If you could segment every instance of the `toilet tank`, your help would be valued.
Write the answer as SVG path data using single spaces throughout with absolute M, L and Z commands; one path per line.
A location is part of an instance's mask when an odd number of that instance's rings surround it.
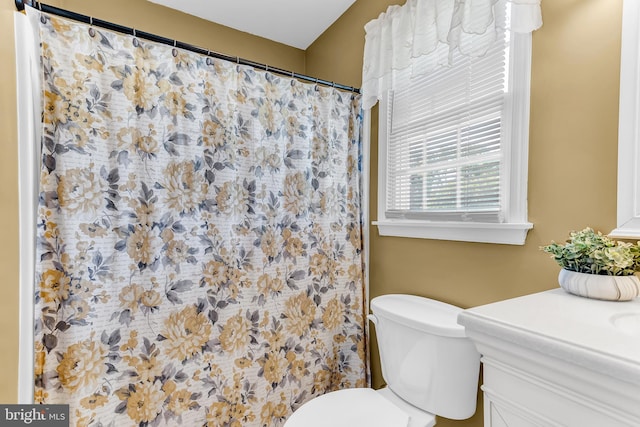
M 480 360 L 480 356 L 471 340 L 466 337 L 464 327 L 457 323 L 457 316 L 463 309 L 442 302 L 411 295 L 385 295 L 374 298 L 370 303 L 373 314 L 369 316 L 375 324 L 383 377 L 389 389 L 405 401 L 427 412 L 452 419 L 466 419 L 475 414 Z

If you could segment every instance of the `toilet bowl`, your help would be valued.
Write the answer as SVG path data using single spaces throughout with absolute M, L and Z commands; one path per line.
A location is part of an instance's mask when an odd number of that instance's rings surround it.
M 405 402 L 386 387 L 379 390 L 375 390 L 368 388 L 359 388 L 340 390 L 320 396 L 301 406 L 285 423 L 285 427 L 356 427 L 360 426 L 375 427 L 431 427 L 435 425 L 436 419 L 434 415 L 423 411 Z
M 480 356 L 472 342 L 467 338 L 463 327 L 457 323 L 457 316 L 463 309 L 442 302 L 410 295 L 382 295 L 371 300 L 372 313 L 369 317 L 376 327 L 383 377 L 388 387 L 378 390 L 364 388 L 340 390 L 317 397 L 298 408 L 286 422 L 284 427 L 431 427 L 435 425 L 436 415 L 454 419 L 466 419 L 475 414 Z

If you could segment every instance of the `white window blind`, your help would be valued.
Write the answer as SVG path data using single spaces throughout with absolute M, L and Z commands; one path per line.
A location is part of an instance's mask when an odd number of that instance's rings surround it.
M 495 33 L 497 38 L 483 57 L 463 56 L 457 49 L 452 52 L 451 66 L 439 68 L 424 75 L 412 76 L 412 67 L 396 72 L 394 89 L 387 100 L 387 141 L 386 218 L 422 219 L 446 221 L 502 222 L 504 218 L 505 182 L 505 150 L 503 141 L 508 120 L 505 104 L 509 102 L 509 31 L 500 30 Z M 505 28 L 507 23 L 500 21 L 496 27 Z M 420 57 L 414 67 L 420 67 Z

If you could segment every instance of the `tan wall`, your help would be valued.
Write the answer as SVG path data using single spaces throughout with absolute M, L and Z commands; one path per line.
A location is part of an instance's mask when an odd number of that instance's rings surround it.
M 556 287 L 559 269 L 538 247 L 554 239 L 560 241 L 567 237 L 568 231 L 590 226 L 608 233 L 616 226 L 617 133 L 621 14 L 622 0 L 555 0 L 542 2 L 544 26 L 533 35 L 533 56 L 529 168 L 529 220 L 535 224 L 524 246 L 514 246 L 384 237 L 378 236 L 375 226 L 371 230 L 370 297 L 388 293 L 410 293 L 438 299 L 465 307 L 473 306 Z M 360 86 L 365 23 L 377 17 L 388 5 L 403 2 L 394 0 L 359 0 L 307 50 L 307 73 L 325 79 Z M 374 112 L 371 209 L 372 217 L 376 219 L 377 163 L 376 112 Z M 479 412 L 473 419 L 460 422 L 441 420 L 437 426 L 483 426 Z M 375 348 L 372 357 L 374 386 L 383 385 Z
M 17 403 L 18 335 L 18 213 L 17 156 L 15 100 L 15 70 L 13 24 L 14 2 L 6 0 L 0 3 L 0 128 L 2 132 L 2 154 L 0 158 L 0 222 L 2 230 L 2 244 L 0 248 L 0 271 L 2 275 L 0 305 L 0 403 Z M 189 43 L 222 53 L 245 58 L 304 74 L 305 62 L 304 51 L 276 43 L 227 28 L 142 0 L 112 0 L 108 1 L 88 0 L 51 0 L 44 3 Z
M 18 210 L 17 163 L 15 83 L 15 65 L 13 41 L 13 2 L 0 2 L 0 123 L 2 147 L 3 152 L 0 158 L 0 219 L 2 238 L 2 245 L 0 245 L 0 269 L 3 278 L 1 287 L 2 296 L 0 300 L 0 371 L 0 403 L 15 403 L 17 396 L 18 342 L 18 241 Z

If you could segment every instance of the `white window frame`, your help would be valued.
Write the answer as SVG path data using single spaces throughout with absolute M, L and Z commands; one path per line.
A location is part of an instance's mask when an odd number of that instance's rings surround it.
M 640 119 L 640 55 L 640 3 L 636 0 L 624 0 L 623 5 L 621 59 L 618 146 L 617 216 L 617 227 L 609 235 L 616 238 L 623 238 L 636 239 L 640 238 Z
M 374 222 L 381 236 L 389 236 L 487 243 L 524 245 L 528 230 L 534 227 L 527 218 L 528 152 L 530 102 L 531 56 L 531 33 L 512 33 L 510 39 L 510 59 L 509 85 L 512 95 L 505 104 L 510 122 L 504 123 L 504 134 L 502 144 L 502 150 L 504 158 L 502 175 L 505 215 L 504 222 L 496 223 L 420 220 L 412 220 L 386 217 L 387 182 L 388 96 L 383 96 L 379 104 L 378 153 L 378 220 Z

